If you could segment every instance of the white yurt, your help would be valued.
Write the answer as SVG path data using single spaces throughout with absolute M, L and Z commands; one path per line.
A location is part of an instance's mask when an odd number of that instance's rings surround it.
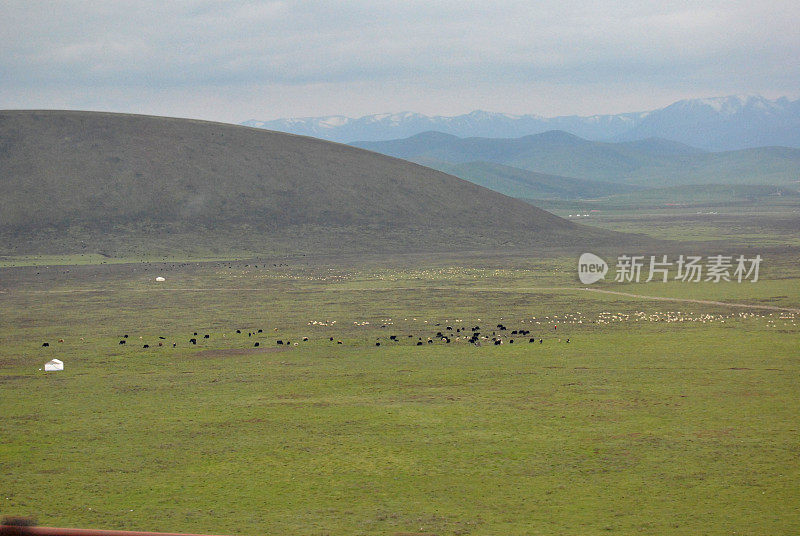
M 57 359 L 54 359 L 44 364 L 44 371 L 59 371 L 64 370 L 64 365 L 62 361 Z

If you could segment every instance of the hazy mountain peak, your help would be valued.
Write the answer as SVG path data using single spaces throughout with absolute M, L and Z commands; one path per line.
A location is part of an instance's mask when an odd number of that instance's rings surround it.
M 330 116 L 325 118 L 320 121 L 320 125 L 327 128 L 336 128 L 345 125 L 350 122 L 349 118 L 342 116 Z
M 414 140 L 437 140 L 442 141 L 460 139 L 460 138 L 451 134 L 430 130 L 432 131 L 425 131 L 410 137 L 407 139 Z
M 729 116 L 738 113 L 747 108 L 766 110 L 770 110 L 780 108 L 782 103 L 778 101 L 770 101 L 758 95 L 734 95 L 730 96 L 683 100 L 671 105 L 677 108 L 708 107 L 715 112 L 724 116 Z
M 407 138 L 426 131 L 436 131 L 460 137 L 515 138 L 553 131 L 563 131 L 584 139 L 596 141 L 631 141 L 657 137 L 712 151 L 729 150 L 770 145 L 800 147 L 800 100 L 792 102 L 786 97 L 770 100 L 758 95 L 732 95 L 730 96 L 682 100 L 657 110 L 606 115 L 544 117 L 530 114 L 520 115 L 475 110 L 467 114 L 454 116 L 428 116 L 413 112 L 368 115 L 358 118 L 335 116 L 282 119 L 268 121 L 248 120 L 244 125 L 348 143 L 355 140 L 378 141 Z
M 586 142 L 586 140 L 569 132 L 562 130 L 552 130 L 537 134 L 534 137 L 547 141 L 555 141 L 561 143 L 567 143 Z

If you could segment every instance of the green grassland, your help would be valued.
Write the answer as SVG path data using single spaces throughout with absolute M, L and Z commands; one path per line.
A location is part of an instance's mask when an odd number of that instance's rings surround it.
M 662 253 L 759 252 L 765 257 L 759 283 L 598 283 L 590 288 L 651 296 L 739 303 L 747 308 L 685 301 L 672 302 L 588 291 L 576 280 L 576 252 L 552 249 L 401 255 L 306 256 L 288 255 L 230 260 L 90 257 L 6 257 L 0 272 L 0 513 L 35 516 L 42 525 L 235 534 L 795 534 L 800 531 L 798 437 L 800 267 L 791 210 L 763 210 L 755 220 L 740 217 L 735 237 L 728 221 L 711 217 L 679 226 L 673 213 L 622 211 L 586 219 L 605 228 L 675 239 Z M 51 357 L 64 360 L 65 371 L 47 374 L 39 370 Z M 475 325 L 487 338 L 478 347 L 463 340 Z M 594 251 L 609 260 L 624 251 L 601 249 Z M 523 328 L 531 335 L 510 335 Z
M 17 273 L 4 295 L 2 378 L 4 512 L 37 513 L 41 524 L 235 533 L 319 534 L 416 532 L 468 534 L 638 532 L 649 533 L 790 533 L 800 526 L 796 511 L 798 466 L 796 452 L 797 329 L 793 315 L 740 316 L 740 311 L 696 305 L 671 307 L 626 298 L 547 289 L 552 285 L 569 285 L 565 260 L 517 257 L 426 263 L 416 258 L 363 267 L 285 262 L 286 266 L 191 264 L 165 272 L 168 287 L 154 287 L 152 266 L 62 273 Z M 414 345 L 447 326 L 493 325 L 528 328 L 544 342 L 473 346 L 462 342 Z M 47 375 L 36 369 L 51 356 L 65 360 L 65 372 Z M 195 347 L 187 343 L 193 332 L 212 335 Z M 685 322 L 668 322 L 668 311 L 679 311 Z M 276 339 L 297 341 L 298 346 L 276 346 Z M 406 337 L 391 344 L 389 333 Z M 124 332 L 130 344 L 117 345 Z M 237 328 L 261 335 L 235 334 Z
M 694 208 L 708 208 L 706 209 L 741 207 L 750 211 L 757 210 L 771 212 L 778 210 L 796 210 L 800 204 L 800 192 L 795 185 L 784 187 L 772 185 L 727 185 L 702 184 L 673 187 L 657 188 L 577 200 L 573 200 L 563 197 L 559 200 L 555 197 L 528 198 L 529 202 L 556 210 L 588 211 L 593 209 L 600 210 L 618 210 L 630 215 L 634 209 L 656 209 L 664 211 Z

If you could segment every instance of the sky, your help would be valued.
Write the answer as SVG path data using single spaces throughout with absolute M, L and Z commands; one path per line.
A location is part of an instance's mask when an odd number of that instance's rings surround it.
M 339 115 L 358 117 L 369 114 L 411 111 L 432 115 L 457 115 L 477 110 L 549 116 L 602 114 L 652 110 L 686 98 L 757 94 L 770 98 L 800 98 L 800 11 L 799 1 L 543 0 L 511 1 L 228 1 L 0 0 L 0 109 L 83 109 L 184 117 L 238 123 L 250 119 Z

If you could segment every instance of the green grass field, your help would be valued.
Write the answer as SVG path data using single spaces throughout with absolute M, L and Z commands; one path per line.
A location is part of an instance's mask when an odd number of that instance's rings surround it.
M 785 214 L 754 226 L 756 250 L 763 243 L 763 279 L 756 284 L 600 283 L 593 288 L 653 296 L 733 302 L 754 307 L 659 301 L 586 291 L 576 278 L 576 253 L 545 251 L 354 257 L 280 257 L 223 262 L 81 263 L 78 258 L 6 258 L 0 276 L 0 514 L 35 516 L 40 525 L 231 534 L 795 534 L 800 530 L 799 339 L 800 273 L 795 229 L 778 226 Z M 703 225 L 697 227 L 705 242 L 673 242 L 668 253 L 706 251 L 710 244 L 738 251 L 752 238 L 730 236 L 725 224 Z M 605 227 L 681 239 L 678 230 L 664 231 L 665 220 L 633 212 L 605 220 Z M 65 361 L 64 372 L 46 373 L 38 370 L 52 357 Z M 478 347 L 463 340 L 475 325 L 487 338 Z

